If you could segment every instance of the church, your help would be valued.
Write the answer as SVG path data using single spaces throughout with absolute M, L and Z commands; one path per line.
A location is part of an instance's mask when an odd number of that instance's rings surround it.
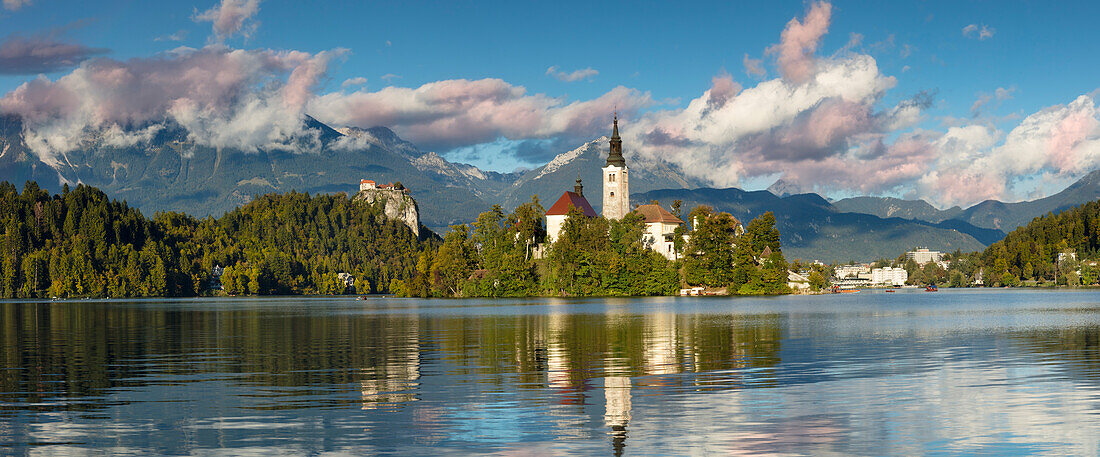
M 628 168 L 622 151 L 622 140 L 619 134 L 617 115 L 613 119 L 613 131 L 609 141 L 609 153 L 605 165 L 602 169 L 602 195 L 603 201 L 602 210 L 604 218 L 619 220 L 632 211 L 629 200 L 629 179 Z M 649 248 L 673 261 L 677 256 L 673 247 L 673 230 L 684 222 L 660 206 L 655 202 L 640 206 L 634 210 L 645 218 L 646 231 L 643 240 Z M 571 207 L 577 207 L 588 217 L 596 217 L 596 213 L 584 195 L 581 179 L 578 177 L 574 190 L 565 192 L 546 212 L 547 241 L 552 243 L 557 240 L 565 220 Z

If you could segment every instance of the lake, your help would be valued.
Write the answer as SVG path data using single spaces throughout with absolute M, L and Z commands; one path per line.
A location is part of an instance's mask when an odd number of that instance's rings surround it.
M 321 298 L 308 297 L 27 302 L 0 301 L 0 455 L 433 455 L 464 454 L 539 455 L 805 455 L 1100 454 L 1100 291 L 942 290 L 936 293 L 912 292 L 754 298 L 709 298 L 453 300 Z

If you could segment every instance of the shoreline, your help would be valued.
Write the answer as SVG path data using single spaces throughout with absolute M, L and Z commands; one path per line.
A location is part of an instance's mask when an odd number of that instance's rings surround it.
M 546 299 L 608 299 L 612 298 L 627 299 L 652 298 L 747 298 L 755 297 L 766 298 L 789 296 L 849 295 L 852 293 L 840 293 L 822 290 L 818 292 L 795 292 L 784 294 L 728 295 L 729 294 L 689 295 L 598 295 L 580 296 L 534 295 L 503 297 L 407 297 L 390 294 L 341 294 L 337 295 L 315 294 L 261 295 L 232 295 L 172 296 L 112 297 L 90 297 L 12 298 L 0 299 L 0 303 L 84 302 L 168 300 L 241 299 L 273 299 L 286 298 L 372 300 L 379 299 L 456 300 L 476 300 L 529 299 L 533 298 Z M 939 287 L 940 291 L 1088 291 L 1100 290 L 1100 285 L 1082 286 L 1059 286 L 975 287 Z M 879 287 L 854 289 L 863 292 L 886 293 L 887 290 L 908 291 L 903 293 L 932 293 L 919 286 L 902 288 L 883 288 Z

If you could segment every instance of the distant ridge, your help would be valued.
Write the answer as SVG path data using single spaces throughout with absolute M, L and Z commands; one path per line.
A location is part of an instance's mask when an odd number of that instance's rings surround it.
M 945 251 L 961 250 L 967 252 L 981 249 L 1005 236 L 1000 231 L 977 228 L 963 222 L 941 224 L 898 218 L 883 218 L 873 215 L 840 211 L 818 194 L 796 194 L 781 198 L 768 191 L 745 191 L 737 188 L 715 189 L 710 187 L 689 190 L 673 189 L 658 190 L 632 195 L 634 201 L 656 200 L 667 208 L 674 200 L 681 200 L 684 213 L 697 205 L 705 204 L 730 213 L 745 223 L 766 211 L 773 211 L 781 234 L 783 251 L 789 259 L 821 260 L 826 262 L 867 261 L 879 258 L 894 258 L 917 245 Z
M 885 217 L 898 217 L 937 223 L 952 220 L 962 221 L 972 226 L 1008 232 L 1025 225 L 1033 219 L 1048 213 L 1058 213 L 1069 208 L 1100 198 L 1100 169 L 1086 175 L 1063 190 L 1050 196 L 1030 201 L 1007 203 L 994 200 L 987 200 L 965 209 L 956 206 L 945 210 L 939 210 L 923 200 L 904 200 L 886 197 L 858 197 L 844 199 L 833 203 L 839 211 L 864 213 Z

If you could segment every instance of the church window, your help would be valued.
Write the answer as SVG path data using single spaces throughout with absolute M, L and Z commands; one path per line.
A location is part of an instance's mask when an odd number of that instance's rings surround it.
M 608 178 L 608 182 L 615 182 L 615 175 L 613 174 L 609 174 Z
M 610 197 L 614 197 L 615 193 L 614 195 L 614 192 L 610 192 Z

